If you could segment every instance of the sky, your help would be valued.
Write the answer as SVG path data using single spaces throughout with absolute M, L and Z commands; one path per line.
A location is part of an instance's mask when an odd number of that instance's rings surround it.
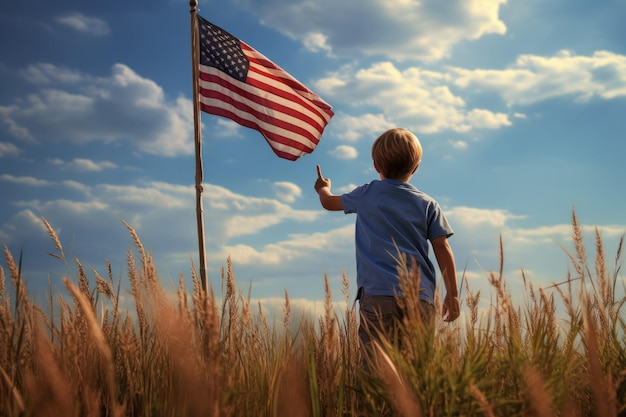
M 473 292 L 481 291 L 484 306 L 494 297 L 488 281 L 489 271 L 499 271 L 500 238 L 504 255 L 503 272 L 510 293 L 523 300 L 522 274 L 537 289 L 564 281 L 573 270 L 566 250 L 572 251 L 572 211 L 583 229 L 590 266 L 593 271 L 595 229 L 603 237 L 609 270 L 613 272 L 618 243 L 626 230 L 624 176 L 626 117 L 626 2 L 619 0 L 341 0 L 200 0 L 197 13 L 255 48 L 331 104 L 335 113 L 314 152 L 294 162 L 277 158 L 259 133 L 210 114 L 202 114 L 205 243 L 209 283 L 220 293 L 221 272 L 230 256 L 237 286 L 270 307 L 282 304 L 286 292 L 294 306 L 315 307 L 323 304 L 325 275 L 335 301 L 342 302 L 342 273 L 349 279 L 351 298 L 357 292 L 354 250 L 354 215 L 323 211 L 313 187 L 318 163 L 338 194 L 377 178 L 370 156 L 372 140 L 390 127 L 406 127 L 416 134 L 425 149 L 421 165 L 411 183 L 437 200 L 456 233 L 450 239 L 459 274 Z M 0 244 L 22 260 L 23 275 L 33 299 L 44 303 L 46 290 L 62 291 L 62 276 L 75 276 L 77 258 L 94 283 L 92 268 L 105 277 L 107 260 L 111 262 L 113 275 L 125 285 L 127 251 L 136 249 L 124 221 L 132 227 L 154 259 L 164 287 L 173 289 L 181 274 L 190 286 L 192 264 L 198 267 L 198 236 L 196 222 L 194 136 L 189 2 L 178 0 L 156 0 L 149 2 L 34 0 L 27 2 L 2 2 L 0 9 L 0 225 Z M 60 260 L 41 218 L 45 218 L 59 235 L 67 262 Z

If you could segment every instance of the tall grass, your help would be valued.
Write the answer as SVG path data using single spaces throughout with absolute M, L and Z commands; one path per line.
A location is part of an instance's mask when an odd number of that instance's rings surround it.
M 500 242 L 500 269 L 485 276 L 494 291 L 492 300 L 483 300 L 464 278 L 464 316 L 452 325 L 444 324 L 439 316 L 426 323 L 419 316 L 416 282 L 420 279 L 406 271 L 402 278 L 407 312 L 400 343 L 382 342 L 368 367 L 362 366 L 358 344 L 358 318 L 346 276 L 342 278 L 346 311 L 337 315 L 327 277 L 320 283 L 325 286 L 324 313 L 318 318 L 294 317 L 289 295 L 285 293 L 282 321 L 267 316 L 261 304 L 253 305 L 248 294 L 238 290 L 230 258 L 223 272 L 220 295 L 211 287 L 204 293 L 193 265 L 191 271 L 192 288 L 186 288 L 182 275 L 174 291 L 165 291 L 157 275 L 151 255 L 146 251 L 134 230 L 126 224 L 136 247 L 127 254 L 127 276 L 130 288 L 122 289 L 108 262 L 105 274 L 85 269 L 78 259 L 67 260 L 54 229 L 44 220 L 56 249 L 54 256 L 68 265 L 68 277 L 63 278 L 67 296 L 50 292 L 47 306 L 41 307 L 31 301 L 22 277 L 22 265 L 5 246 L 6 270 L 0 267 L 0 415 L 7 416 L 375 416 L 617 416 L 626 414 L 626 355 L 624 307 L 624 282 L 620 272 L 623 236 L 614 259 L 610 273 L 600 234 L 596 231 L 594 262 L 589 264 L 579 223 L 574 212 L 572 219 L 573 252 L 564 248 L 574 271 L 550 288 L 535 288 L 523 273 L 525 296 L 521 304 L 510 295 L 503 272 L 504 252 Z

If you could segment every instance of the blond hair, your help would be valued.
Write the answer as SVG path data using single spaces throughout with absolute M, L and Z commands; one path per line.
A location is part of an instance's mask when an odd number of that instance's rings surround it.
M 400 128 L 394 128 L 388 130 L 379 136 L 372 145 L 372 158 L 379 171 L 385 178 L 396 179 L 402 179 L 413 174 L 419 165 L 423 154 L 421 143 L 415 135 L 406 129 Z

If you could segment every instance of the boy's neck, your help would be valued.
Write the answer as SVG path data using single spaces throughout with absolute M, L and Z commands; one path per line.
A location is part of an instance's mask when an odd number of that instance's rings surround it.
M 381 172 L 379 175 L 380 176 L 380 180 L 391 179 L 404 182 L 407 183 L 411 180 L 412 176 L 411 174 L 401 178 L 389 178 L 385 177 Z

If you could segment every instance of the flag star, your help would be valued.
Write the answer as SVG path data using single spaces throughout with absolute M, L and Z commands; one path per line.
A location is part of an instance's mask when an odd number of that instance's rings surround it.
M 241 48 L 241 42 L 227 32 L 209 23 L 205 24 L 199 25 L 200 31 L 201 64 L 214 67 L 241 81 L 245 81 L 250 63 Z

